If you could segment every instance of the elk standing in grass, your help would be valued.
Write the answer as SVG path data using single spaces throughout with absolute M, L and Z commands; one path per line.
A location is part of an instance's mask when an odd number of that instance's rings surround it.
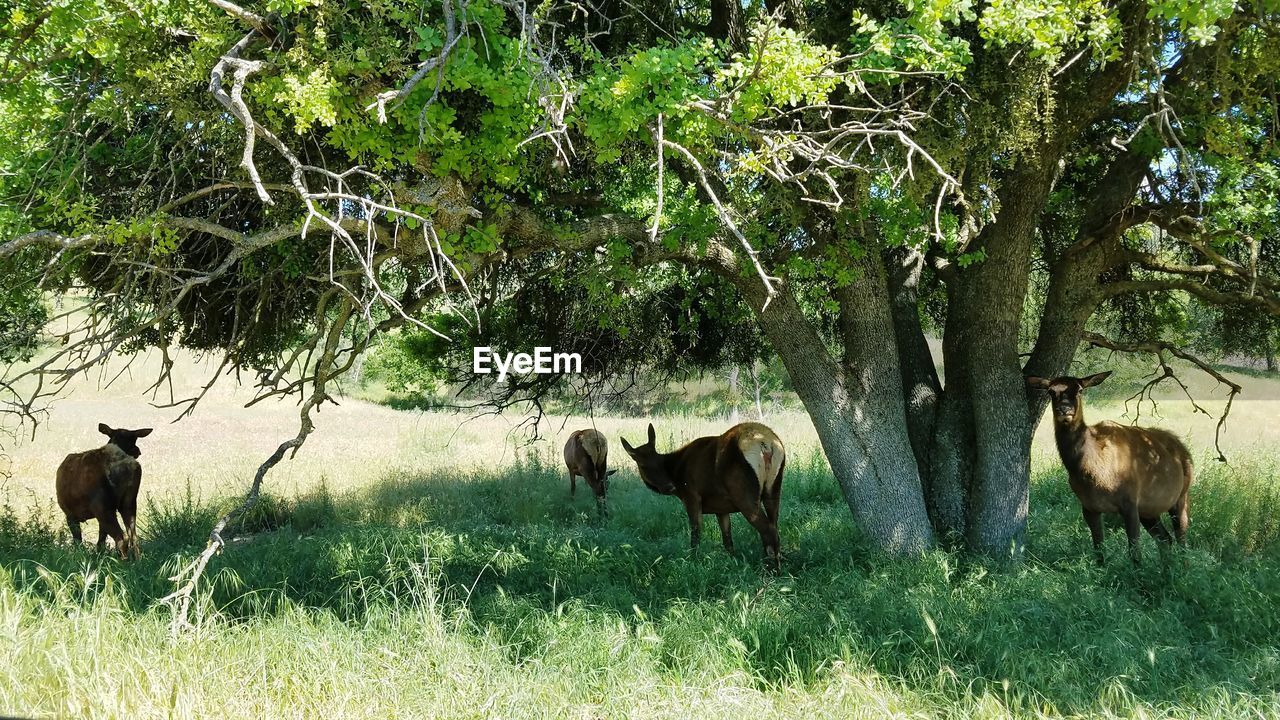
M 641 478 L 650 489 L 660 494 L 677 496 L 684 504 L 690 522 L 690 546 L 696 552 L 700 541 L 702 514 L 717 515 L 725 550 L 734 553 L 731 531 L 731 513 L 742 513 L 760 535 L 767 563 L 774 568 L 778 568 L 779 538 L 777 527 L 785 456 L 784 446 L 776 434 L 765 425 L 750 422 L 736 425 L 721 435 L 698 438 L 672 453 L 659 453 L 656 449 L 656 434 L 652 423 L 648 427 L 648 443 L 634 448 L 623 438 L 621 443 L 637 465 Z
M 98 550 L 102 551 L 107 535 L 111 536 L 122 559 L 131 554 L 136 558 L 140 556 L 136 532 L 136 507 L 142 472 L 138 458 L 141 454 L 135 441 L 152 433 L 151 428 L 136 430 L 115 429 L 100 423 L 98 430 L 109 437 L 109 443 L 98 449 L 68 455 L 57 469 L 56 493 L 59 506 L 63 510 L 74 541 L 78 546 L 82 541 L 80 523 L 91 518 L 97 520 L 99 528 Z M 118 511 L 123 522 L 124 531 L 115 517 Z
M 1050 380 L 1030 376 L 1025 380 L 1030 388 L 1049 391 L 1051 398 L 1057 447 L 1069 477 L 1070 487 L 1081 503 L 1084 519 L 1090 529 L 1098 563 L 1103 564 L 1101 513 L 1118 513 L 1124 520 L 1132 558 L 1136 564 L 1140 559 L 1139 543 L 1141 527 L 1145 527 L 1156 540 L 1171 545 L 1172 539 L 1161 523 L 1160 516 L 1167 512 L 1170 516 L 1174 535 L 1179 543 L 1184 543 L 1189 520 L 1188 491 L 1193 478 L 1193 464 L 1188 450 L 1177 437 L 1165 430 L 1124 425 L 1108 421 L 1091 426 L 1086 425 L 1083 416 L 1083 391 L 1104 381 L 1111 373 L 1106 372 L 1083 378 L 1061 377 Z
M 576 496 L 576 476 L 582 476 L 595 495 L 599 514 L 603 517 L 608 517 L 606 498 L 608 483 L 607 477 L 615 474 L 616 470 L 606 470 L 607 464 L 608 443 L 604 435 L 593 428 L 573 432 L 564 448 L 564 458 L 569 473 L 571 497 Z

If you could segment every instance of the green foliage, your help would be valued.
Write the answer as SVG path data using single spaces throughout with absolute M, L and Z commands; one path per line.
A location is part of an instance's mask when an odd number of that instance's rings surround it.
M 283 88 L 277 92 L 273 100 L 284 106 L 285 112 L 295 120 L 297 134 L 303 134 L 314 122 L 331 127 L 337 122 L 337 113 L 334 102 L 338 89 L 335 81 L 329 74 L 327 65 L 322 64 L 312 69 L 304 79 L 295 75 L 286 75 L 282 79 Z
M 366 367 L 366 377 L 395 394 L 391 402 L 403 402 L 406 396 L 428 396 L 447 384 L 478 385 L 478 391 L 504 396 L 516 391 L 516 381 L 500 387 L 473 374 L 473 346 L 491 346 L 495 352 L 531 352 L 538 346 L 553 348 L 556 353 L 578 353 L 582 359 L 582 376 L 565 378 L 567 386 L 579 391 L 578 383 L 603 384 L 651 371 L 664 377 L 697 373 L 732 364 L 754 361 L 765 352 L 764 344 L 746 309 L 725 291 L 723 278 L 674 266 L 629 279 L 629 287 L 624 286 L 626 245 L 619 245 L 620 256 L 584 267 L 575 265 L 521 283 L 508 298 L 486 309 L 479 324 L 454 314 L 430 317 L 427 324 L 449 336 L 449 340 L 422 329 L 407 328 L 384 339 L 375 349 Z M 529 376 L 521 381 L 523 392 L 554 389 L 561 383 L 556 376 Z
M 1093 51 L 1100 60 L 1105 61 L 1118 59 L 1121 50 L 1118 36 L 1119 22 L 1114 9 L 1099 0 L 1055 1 L 996 0 L 985 8 L 979 22 L 979 33 L 990 46 L 1021 46 L 1029 48 L 1032 57 L 1042 58 L 1050 62 L 1057 61 L 1069 48 L 1081 44 Z
M 43 327 L 48 317 L 48 311 L 43 295 L 38 288 L 28 284 L 10 286 L 6 283 L 0 290 L 0 362 L 29 359 L 37 348 Z
M 1177 23 L 1179 29 L 1186 33 L 1190 40 L 1199 44 L 1204 44 L 1214 39 L 1220 28 L 1217 23 L 1230 16 L 1237 8 L 1236 4 L 1230 0 L 1210 0 L 1206 2 L 1194 2 L 1186 0 L 1159 0 L 1150 3 L 1149 15 Z
M 854 48 L 868 53 L 867 63 L 869 67 L 881 69 L 929 70 L 953 77 L 960 76 L 972 58 L 968 41 L 950 33 L 961 21 L 974 21 L 975 15 L 970 0 L 945 0 L 916 3 L 910 0 L 905 4 L 909 14 L 906 18 L 894 18 L 878 21 L 863 11 L 854 9 L 852 23 L 855 33 L 852 40 Z
M 244 57 L 262 63 L 243 89 L 251 114 L 314 165 L 336 170 L 358 165 L 380 174 L 404 204 L 436 221 L 442 249 L 469 276 L 521 240 L 502 223 L 514 205 L 536 212 L 559 234 L 584 218 L 610 214 L 650 219 L 657 211 L 654 130 L 691 151 L 716 178 L 719 197 L 771 271 L 785 274 L 819 328 L 832 325 L 832 290 L 854 280 L 853 261 L 871 248 L 925 248 L 961 269 L 987 261 L 984 249 L 965 244 L 966 222 L 995 223 L 1001 174 L 1048 148 L 1069 160 L 1041 231 L 1040 261 L 1051 262 L 1073 235 L 1097 178 L 1116 156 L 1116 137 L 1153 161 L 1154 187 L 1201 208 L 1214 247 L 1240 262 L 1276 268 L 1278 168 L 1274 138 L 1275 78 L 1280 71 L 1274 4 L 1153 0 L 1136 8 L 1104 0 L 907 0 L 903 2 L 803 3 L 803 17 L 774 16 L 755 4 L 743 8 L 745 40 L 737 47 L 707 35 L 707 3 L 684 7 L 642 2 L 609 21 L 541 6 L 534 14 L 557 28 L 547 56 L 520 33 L 529 20 L 494 0 L 471 0 L 456 21 L 463 30 L 451 46 L 443 5 L 394 0 L 352 3 L 315 0 L 271 0 L 251 4 L 279 33 L 246 46 Z M 121 301 L 114 285 L 131 263 L 109 262 L 92 249 L 57 255 L 41 247 L 3 264 L 18 288 L 0 293 L 0 354 L 29 353 L 42 315 L 35 284 L 50 291 L 85 290 L 118 322 L 138 322 L 150 307 L 170 307 L 163 280 L 215 266 L 235 241 L 165 225 L 171 214 L 221 223 L 233 235 L 302 224 L 306 208 L 283 191 L 268 206 L 244 188 L 225 189 L 175 207 L 170 203 L 215 181 L 244 184 L 242 125 L 209 92 L 209 72 L 248 28 L 208 1 L 168 0 L 121 5 L 103 0 L 68 0 L 47 6 L 15 4 L 0 15 L 0 239 L 37 229 L 97 236 L 118 255 L 135 248 L 155 269 L 140 296 Z M 553 317 L 600 360 L 630 365 L 643 356 L 682 370 L 742 361 L 760 348 L 727 283 L 667 269 L 636 269 L 634 248 L 621 238 L 603 238 L 601 257 L 576 263 L 553 251 L 520 260 L 518 277 L 507 274 L 481 333 L 493 344 L 515 345 L 527 322 L 543 337 L 555 337 Z M 255 251 L 219 282 L 187 291 L 156 326 L 135 334 L 133 347 L 174 343 L 230 353 L 239 366 L 263 365 L 310 336 L 318 299 L 331 288 L 329 238 L 317 231 Z M 920 148 L 906 150 L 890 132 L 838 150 L 868 164 L 806 177 L 806 188 L 775 181 L 774 167 L 802 170 L 809 161 L 786 146 L 795 131 L 817 132 L 842 116 L 884 119 L 883 104 L 902 100 L 919 112 L 897 124 Z M 666 251 L 700 251 L 724 226 L 683 155 L 666 149 L 661 227 Z M 1126 334 L 1186 338 L 1195 331 L 1267 342 L 1266 324 L 1230 311 L 1198 325 L 1187 318 L 1185 297 L 1168 295 L 1109 307 Z M 425 393 L 459 366 L 458 350 L 426 339 L 418 346 L 375 357 L 372 369 L 401 391 Z M 427 255 L 394 246 L 382 279 L 395 296 L 434 275 Z M 1118 88 L 1082 140 L 1063 150 L 1054 146 L 1079 102 L 1100 87 Z M 1163 132 L 1151 118 L 1161 75 L 1185 57 L 1196 78 L 1171 98 L 1178 115 Z M 268 182 L 287 182 L 293 172 L 267 143 L 259 141 L 254 158 Z M 954 206 L 922 159 L 921 149 L 964 184 L 966 207 Z M 375 111 L 379 94 L 398 88 L 425 62 L 442 61 L 405 97 Z M 421 313 L 461 343 L 478 339 L 435 304 Z M 456 218 L 412 188 L 459 187 Z M 931 275 L 923 293 L 941 322 L 941 287 Z M 546 136 L 550 106 L 564 107 L 564 132 Z M 1137 57 L 1118 85 L 1102 74 Z M 424 230 L 416 219 L 390 224 L 400 235 Z M 817 203 L 832 192 L 845 202 L 837 214 Z M 834 226 L 840 238 L 818 240 Z
M 727 87 L 744 86 L 746 90 L 735 107 L 735 116 L 744 121 L 755 119 L 771 108 L 821 104 L 825 103 L 840 84 L 840 77 L 831 71 L 839 55 L 836 49 L 813 43 L 801 33 L 763 21 L 753 28 L 749 42 L 752 52 L 738 57 L 720 73 L 719 82 Z

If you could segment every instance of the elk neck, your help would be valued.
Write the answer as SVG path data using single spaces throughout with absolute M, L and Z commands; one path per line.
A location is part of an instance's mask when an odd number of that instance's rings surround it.
M 669 481 L 677 494 L 685 485 L 683 477 L 684 454 L 678 450 L 670 453 L 659 453 L 660 465 L 662 471 L 665 475 L 665 480 Z
M 1065 420 L 1055 415 L 1054 419 L 1055 441 L 1064 465 L 1070 474 L 1074 475 L 1080 468 L 1084 457 L 1089 437 L 1088 428 L 1084 420 L 1082 402 L 1076 408 L 1073 418 L 1069 420 Z

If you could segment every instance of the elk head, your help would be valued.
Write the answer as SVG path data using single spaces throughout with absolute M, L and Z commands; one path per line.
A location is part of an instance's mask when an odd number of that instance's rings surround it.
M 621 438 L 622 445 L 625 450 L 636 463 L 641 478 L 648 487 L 656 493 L 668 495 L 673 494 L 676 489 L 676 483 L 667 469 L 664 455 L 656 451 L 656 432 L 651 422 L 648 426 L 648 443 L 634 448 L 625 438 Z
M 112 428 L 104 423 L 100 423 L 98 427 L 99 432 L 109 437 L 109 444 L 113 444 L 135 459 L 141 456 L 141 452 L 136 443 L 137 439 L 148 436 L 153 430 L 149 428 L 135 430 L 119 429 Z
M 1026 383 L 1029 388 L 1049 391 L 1055 423 L 1066 425 L 1074 424 L 1078 418 L 1083 418 L 1083 390 L 1104 382 L 1113 371 L 1107 371 L 1082 378 L 1066 376 L 1048 380 L 1040 377 L 1030 376 L 1026 378 Z

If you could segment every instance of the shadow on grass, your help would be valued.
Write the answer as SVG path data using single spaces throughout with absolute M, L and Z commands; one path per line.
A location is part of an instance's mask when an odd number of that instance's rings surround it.
M 615 477 L 610 491 L 611 520 L 598 520 L 588 492 L 571 501 L 561 469 L 531 461 L 500 473 L 395 475 L 368 489 L 334 498 L 322 490 L 295 500 L 268 499 L 245 523 L 252 533 L 210 564 L 211 602 L 224 616 L 245 621 L 297 607 L 319 608 L 356 623 L 373 607 L 397 606 L 419 597 L 425 576 L 442 604 L 472 632 L 497 639 L 512 662 L 562 663 L 568 672 L 617 662 L 619 643 L 649 647 L 673 681 L 744 671 L 763 685 L 808 685 L 837 665 L 865 667 L 904 685 L 948 698 L 994 695 L 1009 707 L 1084 714 L 1130 707 L 1135 699 L 1153 706 L 1196 703 L 1220 693 L 1273 698 L 1280 683 L 1280 546 L 1275 520 L 1280 508 L 1273 468 L 1205 471 L 1193 494 L 1193 548 L 1163 563 L 1148 539 L 1144 567 L 1134 570 L 1125 557 L 1122 531 L 1111 528 L 1106 567 L 1095 568 L 1077 506 L 1059 469 L 1034 479 L 1027 562 L 1001 568 L 940 551 L 909 559 L 888 558 L 867 547 L 853 530 L 843 500 L 825 467 L 817 459 L 790 469 L 785 482 L 782 521 L 784 572 L 775 578 L 762 573 L 758 536 L 739 516 L 734 523 L 738 557 L 723 552 L 714 522 L 705 527 L 701 556 L 688 553 L 685 515 L 677 501 L 651 494 L 629 470 Z M 0 563 L 20 591 L 56 604 L 92 604 L 99 593 L 115 591 L 134 612 L 146 612 L 173 586 L 165 579 L 199 547 L 221 504 L 189 495 L 180 502 L 147 510 L 145 558 L 129 564 L 68 548 L 52 525 L 0 523 Z

